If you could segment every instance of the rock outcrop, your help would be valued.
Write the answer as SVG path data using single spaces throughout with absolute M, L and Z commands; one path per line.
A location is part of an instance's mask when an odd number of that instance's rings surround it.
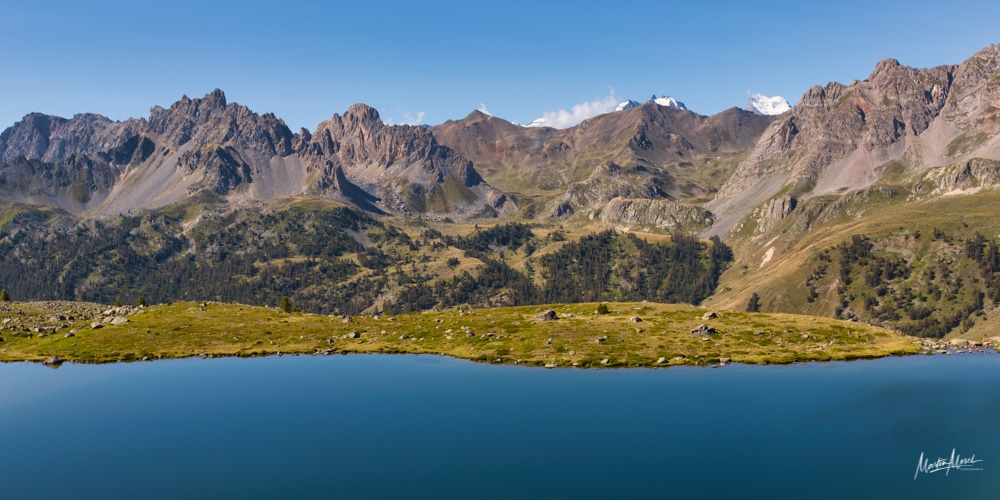
M 771 200 L 766 204 L 758 218 L 756 232 L 764 232 L 775 226 L 779 222 L 790 214 L 796 206 L 797 200 L 791 196 L 785 195 Z
M 713 218 L 711 213 L 701 208 L 664 199 L 635 199 L 618 197 L 611 200 L 600 210 L 600 220 L 609 226 L 642 229 L 656 228 L 666 232 L 681 231 L 700 231 L 712 225 Z

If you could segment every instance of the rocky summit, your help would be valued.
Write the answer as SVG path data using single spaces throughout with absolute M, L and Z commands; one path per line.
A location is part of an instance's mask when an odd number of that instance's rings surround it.
M 461 305 L 515 305 L 548 301 L 632 299 L 703 301 L 712 307 L 812 314 L 867 322 L 925 336 L 972 333 L 992 327 L 990 310 L 1000 304 L 1000 257 L 996 257 L 1000 176 L 1000 48 L 994 44 L 959 64 L 913 69 L 891 58 L 878 63 L 864 80 L 813 86 L 793 108 L 767 113 L 733 108 L 709 117 L 659 100 L 629 104 L 566 129 L 521 126 L 480 112 L 433 126 L 386 125 L 372 107 L 359 103 L 308 130 L 291 131 L 280 118 L 231 103 L 220 90 L 151 109 L 148 117 L 117 122 L 92 113 L 63 118 L 33 113 L 0 134 L 0 282 L 20 297 L 103 301 L 120 291 L 143 292 L 156 302 L 179 298 L 275 301 L 283 293 L 315 310 L 352 312 L 399 311 Z

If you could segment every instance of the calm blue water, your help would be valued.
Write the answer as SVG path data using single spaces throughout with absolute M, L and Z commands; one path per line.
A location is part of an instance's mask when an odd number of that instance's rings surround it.
M 56 371 L 36 364 L 0 364 L 0 490 L 4 498 L 41 497 L 340 497 L 651 497 L 761 496 L 799 498 L 996 498 L 1000 489 L 1000 355 L 912 357 L 848 363 L 655 370 L 556 370 L 475 364 L 443 357 L 357 355 L 353 356 L 188 360 L 94 366 L 65 365 Z M 954 447 L 962 455 L 975 454 L 983 470 L 914 476 L 919 454 L 948 457 Z

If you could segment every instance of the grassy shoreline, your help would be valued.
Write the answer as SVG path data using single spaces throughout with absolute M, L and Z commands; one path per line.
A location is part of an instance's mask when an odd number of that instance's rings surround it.
M 559 367 L 646 367 L 717 364 L 721 362 L 769 364 L 860 359 L 919 353 L 921 346 L 917 339 L 863 324 L 793 315 L 717 311 L 718 318 L 702 319 L 708 309 L 690 306 L 643 303 L 610 303 L 608 314 L 596 314 L 598 304 L 566 304 L 458 311 L 425 312 L 394 316 L 350 318 L 279 312 L 271 309 L 237 304 L 185 302 L 130 310 L 127 324 L 107 325 L 119 312 L 104 315 L 104 324 L 94 330 L 91 319 L 67 316 L 60 323 L 50 303 L 9 303 L 0 313 L 0 361 L 44 361 L 53 356 L 76 363 L 101 363 L 194 357 L 245 357 L 290 354 L 390 353 L 436 354 L 482 362 Z M 716 334 L 692 335 L 691 330 L 703 324 L 716 328 Z M 547 310 L 555 311 L 556 320 L 540 319 Z M 32 322 L 59 323 L 45 327 L 31 327 Z

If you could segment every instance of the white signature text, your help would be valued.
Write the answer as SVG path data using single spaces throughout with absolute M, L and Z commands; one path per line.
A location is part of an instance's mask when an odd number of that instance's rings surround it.
M 922 452 L 920 456 L 914 478 L 915 481 L 921 472 L 927 474 L 944 471 L 947 476 L 951 470 L 970 471 L 981 471 L 982 467 L 976 467 L 976 464 L 982 463 L 984 460 L 977 460 L 974 453 L 969 457 L 962 457 L 953 448 L 950 458 L 942 458 L 940 457 L 933 461 Z

